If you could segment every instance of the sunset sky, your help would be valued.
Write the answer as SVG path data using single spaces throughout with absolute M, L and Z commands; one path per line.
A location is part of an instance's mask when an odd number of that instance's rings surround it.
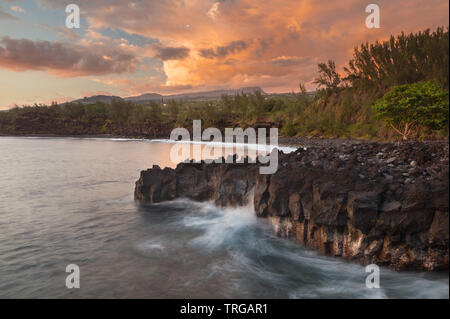
M 154 92 L 167 94 L 250 86 L 260 86 L 267 92 L 285 92 L 297 90 L 300 82 L 305 83 L 309 89 L 313 89 L 312 80 L 317 74 L 317 63 L 333 58 L 340 70 L 351 56 L 354 46 L 362 42 L 386 39 L 391 34 L 416 31 L 449 25 L 449 0 L 380 0 L 375 2 L 356 0 L 331 1 L 327 0 L 138 0 L 70 0 L 0 0 L 0 110 L 16 104 L 50 103 L 53 99 L 60 102 L 97 94 L 128 96 Z M 65 8 L 68 3 L 76 3 L 81 8 L 81 29 L 68 29 L 65 25 L 66 15 Z M 365 24 L 366 16 L 365 7 L 371 3 L 379 4 L 381 11 L 381 29 L 368 29 Z

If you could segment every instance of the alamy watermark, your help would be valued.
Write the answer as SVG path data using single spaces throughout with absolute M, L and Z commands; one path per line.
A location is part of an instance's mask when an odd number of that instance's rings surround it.
M 248 156 L 247 159 L 249 163 L 259 163 L 268 165 L 260 165 L 259 170 L 260 174 L 272 174 L 276 172 L 278 168 L 278 128 L 270 128 L 270 132 L 269 145 L 267 145 L 267 128 L 248 128 L 244 130 L 241 128 L 225 128 L 225 139 L 223 139 L 222 132 L 217 128 L 207 128 L 202 133 L 201 120 L 193 120 L 193 137 L 191 141 L 190 131 L 185 128 L 175 128 L 170 135 L 170 139 L 178 142 L 173 145 L 170 152 L 170 158 L 173 163 L 179 163 L 191 158 L 198 160 L 202 160 L 206 163 L 234 163 L 235 159 L 233 152 L 235 147 L 244 147 L 247 151 Z M 215 147 L 202 147 L 202 142 L 212 142 Z M 237 163 L 243 163 L 245 158 L 241 158 Z
M 370 13 L 367 17 L 365 23 L 366 23 L 366 27 L 370 29 L 376 28 L 380 28 L 380 7 L 376 4 L 368 4 L 366 8 L 366 13 Z
M 69 4 L 68 6 L 67 4 L 65 11 L 68 15 L 65 22 L 67 28 L 72 29 L 76 28 L 80 28 L 80 9 L 78 5 L 74 4 Z
M 365 21 L 366 27 L 370 29 L 376 28 L 380 28 L 380 7 L 376 4 L 368 4 L 365 9 L 365 13 L 369 13 Z M 68 15 L 65 23 L 67 28 L 72 29 L 76 28 L 80 28 L 80 9 L 78 5 L 74 4 L 70 4 L 66 6 L 65 11 Z
M 80 288 L 80 269 L 78 265 L 74 264 L 70 264 L 66 266 L 66 272 L 71 274 L 66 277 L 66 281 L 65 281 L 67 289 Z
M 370 273 L 366 278 L 366 286 L 368 289 L 372 289 L 376 288 L 376 289 L 380 288 L 380 268 L 376 264 L 373 264 L 366 266 L 365 271 L 366 273 Z

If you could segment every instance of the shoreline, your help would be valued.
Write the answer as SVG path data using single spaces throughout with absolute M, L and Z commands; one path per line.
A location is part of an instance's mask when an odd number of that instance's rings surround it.
M 401 143 L 403 142 L 364 140 L 356 139 L 332 138 L 310 137 L 293 137 L 279 136 L 278 145 L 285 147 L 338 147 L 348 145 L 373 144 L 394 144 Z M 104 134 L 80 135 L 42 134 L 8 135 L 0 134 L 0 137 L 49 138 L 95 138 L 99 139 L 103 138 L 108 139 L 114 139 L 147 140 L 151 141 L 154 140 L 169 140 L 169 137 L 165 135 L 161 136 L 147 137 L 149 136 L 130 136 L 122 135 Z M 411 140 L 406 143 L 448 143 L 450 140 L 427 140 L 421 141 Z M 201 142 L 208 143 L 207 141 L 203 141 Z

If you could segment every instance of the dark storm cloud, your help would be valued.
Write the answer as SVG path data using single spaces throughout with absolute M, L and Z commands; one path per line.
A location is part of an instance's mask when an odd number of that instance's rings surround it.
M 219 46 L 215 48 L 201 49 L 199 54 L 203 57 L 208 58 L 223 58 L 231 54 L 237 53 L 241 51 L 246 49 L 248 46 L 247 42 L 240 40 L 238 41 L 234 41 L 228 44 L 223 46 Z
M 183 47 L 165 47 L 157 45 L 158 46 L 154 46 L 154 49 L 156 53 L 154 57 L 164 61 L 171 60 L 182 60 L 189 56 L 189 52 L 190 52 L 189 48 Z
M 103 45 L 85 45 L 71 46 L 65 43 L 44 41 L 34 41 L 27 39 L 13 39 L 5 37 L 0 40 L 0 66 L 9 69 L 17 71 L 34 70 L 47 70 L 62 76 L 73 76 L 96 75 L 133 71 L 136 61 L 136 57 L 132 54 L 117 48 L 109 48 Z

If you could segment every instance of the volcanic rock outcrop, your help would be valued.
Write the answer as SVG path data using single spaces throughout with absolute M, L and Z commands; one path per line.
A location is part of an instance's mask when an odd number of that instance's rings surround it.
M 200 201 L 213 200 L 218 206 L 245 206 L 247 199 L 252 197 L 256 216 L 270 219 L 278 235 L 296 239 L 304 245 L 328 255 L 337 256 L 367 264 L 385 265 L 398 270 L 412 269 L 417 270 L 448 270 L 449 260 L 449 180 L 448 143 L 423 143 L 383 144 L 375 143 L 343 144 L 335 146 L 302 148 L 290 154 L 279 153 L 279 166 L 277 172 L 271 175 L 259 175 L 259 164 L 245 162 L 230 164 L 181 163 L 175 169 L 154 167 L 141 173 L 140 179 L 136 183 L 135 198 L 145 205 L 185 197 Z

